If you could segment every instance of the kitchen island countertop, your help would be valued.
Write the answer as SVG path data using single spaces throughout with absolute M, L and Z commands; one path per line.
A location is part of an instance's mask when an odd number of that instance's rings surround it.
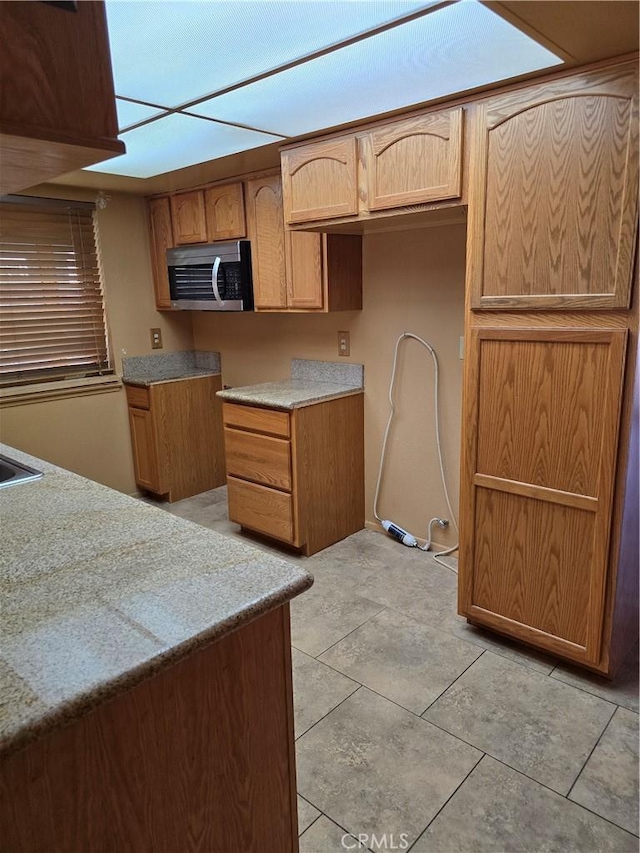
M 217 533 L 1 444 L 0 452 L 45 472 L 41 480 L 0 489 L 2 616 L 2 645 L 0 656 L 0 755 L 13 751 L 84 714 L 202 646 L 220 638 L 298 595 L 314 583 L 311 575 L 294 564 Z

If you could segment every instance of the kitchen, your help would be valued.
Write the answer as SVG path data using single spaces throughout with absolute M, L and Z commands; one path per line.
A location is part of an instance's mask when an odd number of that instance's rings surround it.
M 432 227 L 400 228 L 395 220 L 383 232 L 363 235 L 363 310 L 325 315 L 251 313 L 220 315 L 155 311 L 144 196 L 197 187 L 279 167 L 281 154 L 276 150 L 258 150 L 171 174 L 168 179 L 148 178 L 138 196 L 115 189 L 126 181 L 92 173 L 70 176 L 28 193 L 92 201 L 101 189 L 107 205 L 97 210 L 106 306 L 117 375 L 121 373 L 121 358 L 151 353 L 149 328 L 161 328 L 165 352 L 194 350 L 220 352 L 224 383 L 234 387 L 283 379 L 289 375 L 291 358 L 337 362 L 337 332 L 350 332 L 351 362 L 365 364 L 365 423 L 366 519 L 373 525 L 371 507 L 380 458 L 382 436 L 388 413 L 388 390 L 395 339 L 406 329 L 430 340 L 438 354 L 442 370 L 441 409 L 444 461 L 452 495 L 458 492 L 462 373 L 460 339 L 465 333 L 464 297 L 466 218 Z M 123 389 L 105 386 L 104 393 L 44 400 L 2 409 L 2 439 L 8 444 L 129 494 L 135 492 L 126 399 Z M 382 495 L 382 506 L 417 536 L 425 536 L 428 518 L 445 513 L 434 444 L 431 367 L 425 353 L 408 343 L 403 359 L 398 399 L 398 440 L 392 444 Z M 393 562 L 389 575 L 398 585 L 419 554 L 367 530 L 362 548 L 383 553 Z M 384 604 L 415 618 L 415 608 L 382 590 L 383 581 L 377 578 L 368 584 L 364 597 L 385 598 Z M 455 545 L 455 530 L 444 530 L 437 544 Z M 300 607 L 314 595 L 313 590 L 300 597 Z M 329 819 L 345 820 L 325 807 Z M 377 568 L 376 557 L 371 554 L 368 567 Z M 319 570 L 312 569 L 320 592 Z M 70 423 L 77 440 L 69 441 Z

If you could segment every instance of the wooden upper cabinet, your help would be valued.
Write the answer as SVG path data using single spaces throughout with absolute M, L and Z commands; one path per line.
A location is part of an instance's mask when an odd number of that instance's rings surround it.
M 244 238 L 246 234 L 244 205 L 243 186 L 241 182 L 234 183 L 211 187 L 205 190 L 205 204 L 207 241 L 211 242 L 223 240 L 231 240 Z
M 69 172 L 123 153 L 126 146 L 117 139 L 118 129 L 104 2 L 78 3 L 76 9 L 60 8 L 58 4 L 29 2 L 1 2 L 0 7 L 2 42 L 0 53 L 0 163 L 0 194 L 17 192 Z
M 256 309 L 272 309 L 285 308 L 287 303 L 285 264 L 285 241 L 282 202 L 282 181 L 278 174 L 250 180 L 246 182 L 246 203 L 248 236 L 251 244 L 254 302 Z
M 207 231 L 205 213 L 204 193 L 201 189 L 177 194 L 171 197 L 171 208 L 173 223 L 174 237 L 176 245 L 207 242 Z
M 305 232 L 293 232 L 286 230 L 287 282 L 287 303 L 289 307 L 299 309 L 323 309 L 325 305 L 323 251 L 323 235 Z
M 637 215 L 638 166 L 637 64 L 563 78 L 512 92 L 480 104 L 477 111 L 470 192 L 468 278 L 473 308 L 506 309 L 557 309 L 624 308 L 629 306 Z
M 171 309 L 171 302 L 166 255 L 166 250 L 174 246 L 171 216 L 170 201 L 168 197 L 161 197 L 148 200 L 151 259 L 156 306 L 160 309 Z
M 362 163 L 366 173 L 367 203 L 368 210 L 380 210 L 395 207 L 456 198 L 461 195 L 463 108 L 433 113 L 393 123 L 374 129 L 360 139 Z
M 360 235 L 335 234 L 322 234 L 291 231 L 287 229 L 285 233 L 287 265 L 287 310 L 298 311 L 342 311 L 362 309 L 362 239 Z
M 465 393 L 465 429 L 461 475 L 461 539 L 458 611 L 474 621 L 575 661 L 595 665 L 600 661 L 620 413 L 627 333 L 625 329 L 545 328 L 480 328 L 470 330 Z
M 282 152 L 282 169 L 285 221 L 290 224 L 358 214 L 357 161 L 356 137 L 347 137 L 312 143 Z

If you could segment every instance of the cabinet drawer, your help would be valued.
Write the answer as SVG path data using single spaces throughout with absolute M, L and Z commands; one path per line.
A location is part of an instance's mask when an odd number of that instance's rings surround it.
M 288 543 L 294 543 L 293 504 L 292 495 L 263 486 L 246 482 L 230 476 L 227 478 L 228 492 L 229 517 L 232 522 Z
M 223 403 L 223 419 L 225 426 L 231 426 L 242 429 L 290 438 L 290 419 L 288 413 L 266 409 L 228 403 Z
M 278 488 L 291 491 L 291 461 L 290 442 L 285 439 L 224 427 L 227 468 L 228 474 Z
M 149 410 L 150 406 L 150 393 L 148 387 L 144 387 L 125 385 L 128 405 L 130 407 Z

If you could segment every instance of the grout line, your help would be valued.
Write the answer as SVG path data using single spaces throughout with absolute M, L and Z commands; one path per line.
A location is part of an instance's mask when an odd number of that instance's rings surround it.
M 615 699 L 611 698 L 606 698 L 599 694 L 593 692 L 580 685 L 568 682 L 552 674 L 559 667 L 555 667 L 552 673 L 549 673 L 549 677 L 554 679 L 554 682 L 558 682 L 586 694 L 619 707 L 629 710 L 637 714 L 639 711 L 622 704 Z M 557 665 L 559 666 L 561 662 Z
M 307 734 L 323 720 L 350 698 L 364 686 L 356 682 L 358 685 L 350 694 L 342 699 L 338 704 L 317 720 L 304 732 L 294 739 L 296 743 Z
M 594 752 L 608 728 L 618 708 L 614 705 L 614 709 L 596 742 L 585 760 L 569 790 L 565 796 L 568 798 Z
M 320 813 L 313 823 L 315 823 L 320 817 L 324 817 L 333 823 L 341 829 L 347 834 L 353 838 L 357 840 L 357 835 L 351 831 L 347 829 L 341 824 L 325 812 L 320 809 Z M 367 853 L 372 853 L 369 847 L 365 847 L 360 841 L 357 847 L 350 849 L 367 851 Z
M 483 753 L 477 761 L 456 787 L 454 790 L 437 811 L 428 823 L 420 833 L 408 849 L 407 853 L 415 846 L 430 826 L 437 818 L 450 801 L 464 784 L 480 763 L 486 756 L 486 753 Z
M 462 677 L 484 654 L 486 650 L 483 649 L 476 659 L 465 668 L 431 703 L 423 710 L 419 716 L 424 719 L 423 715 Z
M 320 660 L 320 656 L 329 651 L 372 619 L 386 609 L 384 605 L 380 605 L 381 609 L 367 618 L 360 624 L 354 628 L 338 640 L 316 655 L 309 655 L 317 660 Z M 377 605 L 377 602 L 371 602 Z M 310 653 L 306 652 L 304 653 L 308 654 Z M 323 663 L 325 661 L 319 661 Z

